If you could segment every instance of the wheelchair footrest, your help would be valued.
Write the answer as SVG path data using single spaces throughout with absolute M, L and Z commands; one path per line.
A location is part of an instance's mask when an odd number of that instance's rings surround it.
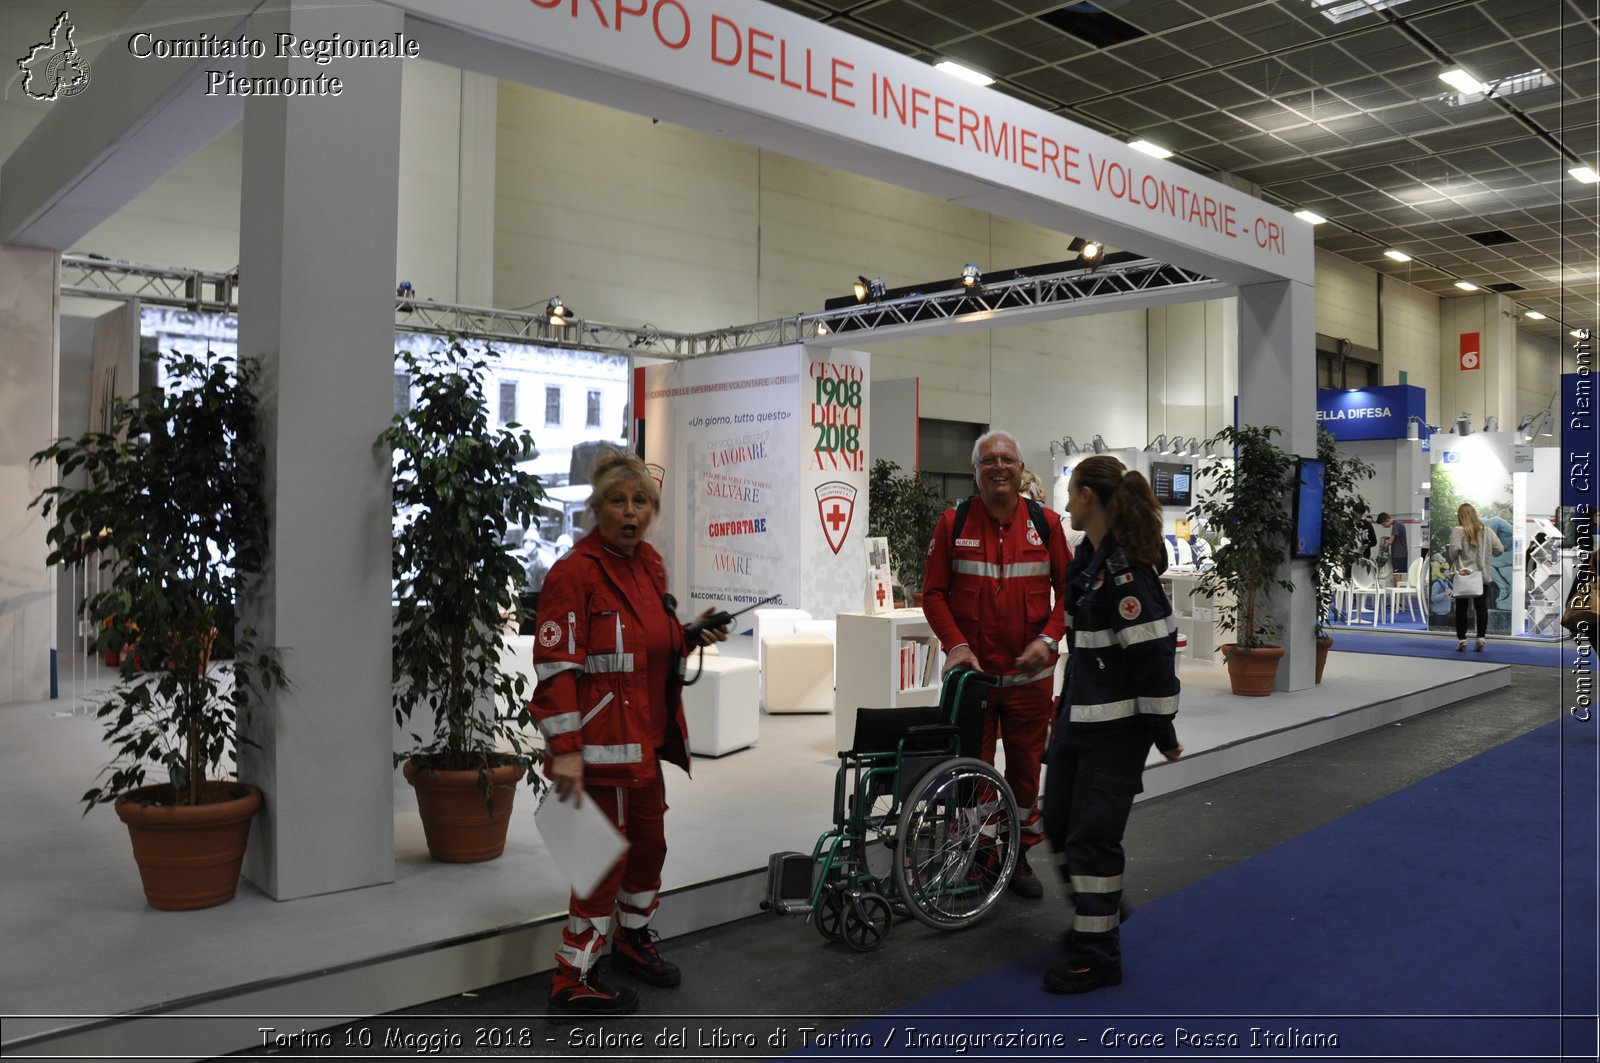
M 809 854 L 797 852 L 779 852 L 769 856 L 766 896 L 762 908 L 785 915 L 811 912 L 813 861 Z

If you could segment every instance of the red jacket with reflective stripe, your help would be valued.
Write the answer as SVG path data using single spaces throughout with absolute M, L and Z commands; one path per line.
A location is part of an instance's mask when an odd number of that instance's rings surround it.
M 607 553 L 597 532 L 591 531 L 548 571 L 540 596 L 533 658 L 538 682 L 529 708 L 551 755 L 583 751 L 586 785 L 642 785 L 658 775 L 657 747 L 665 758 L 689 772 L 685 719 L 677 682 L 668 682 L 674 704 L 668 705 L 666 735 L 648 734 L 650 688 L 640 615 L 643 609 L 665 610 L 666 571 L 659 553 L 646 542 L 637 547 L 656 591 L 655 601 L 631 602 L 624 589 L 632 586 L 622 560 Z M 686 652 L 682 624 L 674 618 L 675 664 L 680 667 Z
M 1052 590 L 1062 588 L 1071 553 L 1059 515 L 1047 508 L 1043 512 L 1050 532 L 1048 544 L 1041 542 L 1025 503 L 1020 500 L 1003 533 L 978 497 L 971 502 L 959 538 L 953 536 L 955 509 L 945 511 L 933 533 L 924 571 L 923 609 L 933 631 L 946 652 L 963 643 L 969 644 L 985 674 L 1004 675 L 1014 672 L 1014 661 L 1028 644 L 1042 634 L 1061 642 L 1065 633 L 1064 602 L 1058 593 L 1052 602 Z

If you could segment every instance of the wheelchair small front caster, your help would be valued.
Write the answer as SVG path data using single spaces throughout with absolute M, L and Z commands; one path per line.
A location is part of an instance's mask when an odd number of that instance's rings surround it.
M 819 932 L 828 940 L 836 942 L 844 940 L 846 912 L 850 904 L 848 891 L 841 882 L 824 889 L 813 917 Z
M 849 904 L 844 914 L 843 929 L 843 938 L 850 947 L 858 951 L 872 951 L 883 945 L 887 938 L 892 922 L 892 914 L 889 902 L 881 895 L 871 891 L 849 899 Z

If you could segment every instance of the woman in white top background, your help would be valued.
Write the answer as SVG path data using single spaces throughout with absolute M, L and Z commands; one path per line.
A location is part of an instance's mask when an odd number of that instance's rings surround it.
M 1457 525 L 1451 532 L 1447 556 L 1456 576 L 1468 576 L 1476 572 L 1481 578 L 1479 593 L 1474 596 L 1456 595 L 1455 600 L 1455 619 L 1459 653 L 1466 650 L 1468 608 L 1475 610 L 1476 626 L 1476 652 L 1484 651 L 1488 617 L 1487 587 L 1493 575 L 1490 569 L 1491 558 L 1505 551 L 1498 535 L 1482 523 L 1471 503 L 1462 503 L 1457 510 Z

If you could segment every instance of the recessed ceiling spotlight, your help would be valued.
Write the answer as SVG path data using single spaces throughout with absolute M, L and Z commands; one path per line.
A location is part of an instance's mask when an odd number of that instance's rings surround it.
M 1464 291 L 1471 291 L 1478 290 L 1478 285 L 1468 281 L 1462 280 L 1455 281 L 1455 287 Z
M 1576 339 L 1584 339 L 1587 335 L 1586 331 L 1582 329 L 1573 329 L 1569 331 L 1569 336 Z
M 1535 310 L 1527 310 L 1524 315 L 1527 318 L 1533 320 L 1545 320 L 1547 316 Z
M 1150 141 L 1142 139 L 1138 139 L 1129 143 L 1129 147 L 1158 159 L 1170 158 L 1174 154 L 1172 151 Z
M 1302 219 L 1313 225 L 1317 225 L 1324 224 L 1328 219 L 1312 211 L 1305 209 L 1294 211 L 1294 216 Z
M 935 64 L 935 68 L 969 83 L 982 87 L 990 85 L 994 82 L 994 78 L 953 61 L 946 59 Z
M 1462 69 L 1458 68 L 1453 68 L 1443 72 L 1439 75 L 1440 79 L 1465 94 L 1484 94 L 1487 90 L 1487 86 Z
M 1398 250 L 1390 248 L 1384 251 L 1385 256 L 1397 262 L 1406 262 L 1411 261 L 1411 256 Z
M 1568 171 L 1571 176 L 1582 183 L 1589 184 L 1600 182 L 1600 173 L 1597 173 L 1593 168 L 1586 166 L 1580 166 L 1569 169 Z

